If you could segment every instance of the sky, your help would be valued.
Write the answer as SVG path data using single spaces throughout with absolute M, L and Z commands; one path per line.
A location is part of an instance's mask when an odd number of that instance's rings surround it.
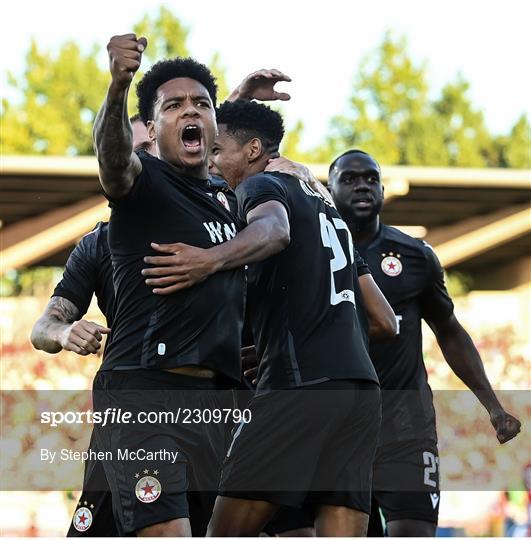
M 207 64 L 215 52 L 220 51 L 230 87 L 235 86 L 246 74 L 261 68 L 277 68 L 288 74 L 293 81 L 282 88 L 291 93 L 293 99 L 282 108 L 289 128 L 300 118 L 306 123 L 302 146 L 309 148 L 322 140 L 333 116 L 346 111 L 354 76 L 362 59 L 373 52 L 382 40 L 386 30 L 407 38 L 409 54 L 416 63 L 427 62 L 428 81 L 433 97 L 437 97 L 443 85 L 455 79 L 459 73 L 471 84 L 469 95 L 476 106 L 483 110 L 488 128 L 496 134 L 507 133 L 524 111 L 531 117 L 531 2 L 527 0 L 330 0 L 323 1 L 269 0 L 261 2 L 238 0 L 173 0 L 161 1 L 119 0 L 11 0 L 3 5 L 1 28 L 5 48 L 0 58 L 0 77 L 3 95 L 10 95 L 5 83 L 7 70 L 20 76 L 31 37 L 35 38 L 40 47 L 55 51 L 65 40 L 74 40 L 87 49 L 95 43 L 101 45 L 101 66 L 107 62 L 105 47 L 111 35 L 127 33 L 146 12 L 156 13 L 161 4 L 170 9 L 190 28 L 188 43 L 192 55 Z

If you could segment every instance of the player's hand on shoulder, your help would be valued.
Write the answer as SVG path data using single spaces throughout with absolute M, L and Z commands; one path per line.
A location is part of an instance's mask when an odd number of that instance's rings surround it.
M 136 72 L 139 68 L 141 63 L 142 54 L 147 45 L 147 40 L 143 37 L 137 38 L 136 34 L 132 33 L 128 34 L 113 36 L 106 47 L 109 55 L 110 69 L 113 83 L 122 88 L 129 86 Z
M 144 262 L 154 267 L 141 270 L 147 286 L 154 287 L 153 293 L 164 295 L 170 294 L 182 289 L 190 287 L 203 281 L 218 270 L 218 262 L 211 250 L 199 248 L 182 243 L 166 244 L 151 243 L 151 247 L 164 255 L 158 256 L 148 256 L 144 258 Z
M 81 319 L 67 326 L 61 333 L 59 340 L 63 349 L 74 352 L 80 355 L 84 356 L 95 353 L 100 349 L 103 335 L 110 333 L 110 329 L 88 320 Z
M 491 423 L 496 431 L 496 435 L 499 442 L 502 444 L 514 438 L 520 432 L 521 422 L 502 408 L 491 411 L 490 416 Z
M 286 101 L 292 97 L 287 93 L 276 91 L 274 87 L 279 82 L 290 82 L 291 78 L 277 69 L 261 69 L 246 76 L 236 89 L 232 92 L 227 101 L 235 101 L 238 99 L 250 100 L 254 99 L 260 101 L 273 101 L 277 100 Z
M 302 164 L 292 161 L 285 157 L 281 156 L 269 160 L 267 165 L 264 170 L 267 172 L 278 172 L 290 175 L 309 184 L 315 179 L 309 168 Z
M 290 160 L 282 156 L 270 159 L 265 169 L 265 172 L 278 172 L 290 175 L 308 184 L 315 192 L 319 193 L 324 200 L 330 205 L 335 207 L 335 204 L 331 195 L 327 189 L 313 174 L 309 168 L 302 164 Z

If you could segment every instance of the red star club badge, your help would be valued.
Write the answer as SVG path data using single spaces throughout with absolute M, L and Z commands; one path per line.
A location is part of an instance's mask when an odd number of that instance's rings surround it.
M 228 200 L 226 196 L 223 192 L 217 192 L 217 194 L 216 196 L 218 200 L 226 209 L 226 210 L 230 211 L 230 208 Z
M 160 496 L 162 490 L 161 485 L 158 479 L 151 476 L 144 476 L 137 481 L 135 488 L 135 493 L 138 500 L 144 503 L 151 503 L 157 500 Z
M 84 532 L 88 530 L 92 524 L 93 518 L 91 511 L 86 507 L 81 507 L 76 510 L 73 519 L 73 525 L 75 529 L 79 532 Z
M 387 275 L 391 277 L 395 277 L 401 274 L 403 267 L 401 261 L 396 257 L 391 255 L 384 258 L 381 263 L 381 268 L 383 272 Z

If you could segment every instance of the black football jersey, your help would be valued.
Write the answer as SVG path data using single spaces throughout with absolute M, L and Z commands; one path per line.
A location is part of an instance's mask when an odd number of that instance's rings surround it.
M 238 205 L 235 193 L 224 179 L 215 176 L 211 176 L 207 181 L 207 194 L 212 197 L 216 198 L 225 208 L 237 215 L 238 211 Z
M 382 224 L 375 239 L 368 245 L 356 245 L 357 249 L 368 264 L 374 279 L 392 307 L 398 320 L 399 333 L 396 337 L 373 342 L 370 346 L 370 355 L 376 369 L 382 389 L 382 415 L 381 444 L 395 441 L 427 437 L 436 440 L 435 425 L 435 415 L 422 352 L 421 320 L 443 321 L 449 318 L 453 312 L 453 304 L 445 287 L 443 270 L 433 250 L 427 243 L 409 236 L 392 227 Z
M 217 179 L 201 180 L 180 175 L 173 166 L 143 152 L 138 152 L 142 165 L 142 171 L 130 192 L 123 198 L 109 201 L 112 210 L 109 228 L 109 242 L 112 258 L 114 287 L 116 296 L 116 313 L 109 346 L 101 369 L 133 369 L 137 368 L 162 369 L 188 365 L 197 365 L 214 370 L 233 379 L 240 379 L 240 349 L 245 287 L 244 269 L 235 269 L 217 273 L 197 285 L 170 295 L 155 295 L 145 283 L 141 271 L 146 265 L 143 260 L 146 255 L 161 255 L 150 248 L 150 242 L 163 243 L 180 242 L 202 248 L 209 248 L 233 238 L 239 230 L 236 217 L 230 208 L 230 190 L 225 191 Z
M 284 205 L 289 216 L 291 241 L 286 249 L 262 262 L 248 266 L 248 307 L 259 364 L 257 394 L 276 389 L 299 387 L 335 379 L 363 379 L 377 382 L 377 378 L 366 349 L 356 310 L 356 298 L 353 284 L 357 277 L 353 246 L 348 228 L 337 212 L 306 184 L 288 175 L 278 173 L 268 174 L 263 173 L 246 179 L 236 190 L 242 221 L 253 208 L 268 201 L 277 201 Z
M 113 320 L 113 314 L 114 292 L 112 278 L 112 270 L 108 240 L 108 223 L 99 222 L 93 230 L 84 236 L 69 256 L 62 278 L 54 290 L 53 296 L 63 297 L 72 302 L 79 309 L 81 319 L 88 310 L 93 294 L 95 294 L 100 309 L 106 318 L 108 326 L 112 326 Z

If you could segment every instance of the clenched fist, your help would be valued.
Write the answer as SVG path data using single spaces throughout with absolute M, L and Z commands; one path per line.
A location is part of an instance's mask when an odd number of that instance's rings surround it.
M 516 437 L 521 429 L 521 422 L 502 408 L 498 408 L 490 412 L 490 419 L 493 426 L 495 428 L 498 441 L 502 444 Z
M 59 341 L 63 349 L 74 352 L 80 355 L 84 356 L 95 353 L 99 350 L 101 345 L 102 335 L 110 333 L 110 329 L 102 326 L 91 321 L 81 319 L 67 326 L 60 334 Z
M 119 36 L 113 36 L 107 46 L 113 83 L 122 88 L 126 88 L 130 85 L 135 73 L 139 69 L 141 62 L 142 54 L 147 45 L 147 39 L 143 37 L 137 39 L 136 34 L 132 33 Z

